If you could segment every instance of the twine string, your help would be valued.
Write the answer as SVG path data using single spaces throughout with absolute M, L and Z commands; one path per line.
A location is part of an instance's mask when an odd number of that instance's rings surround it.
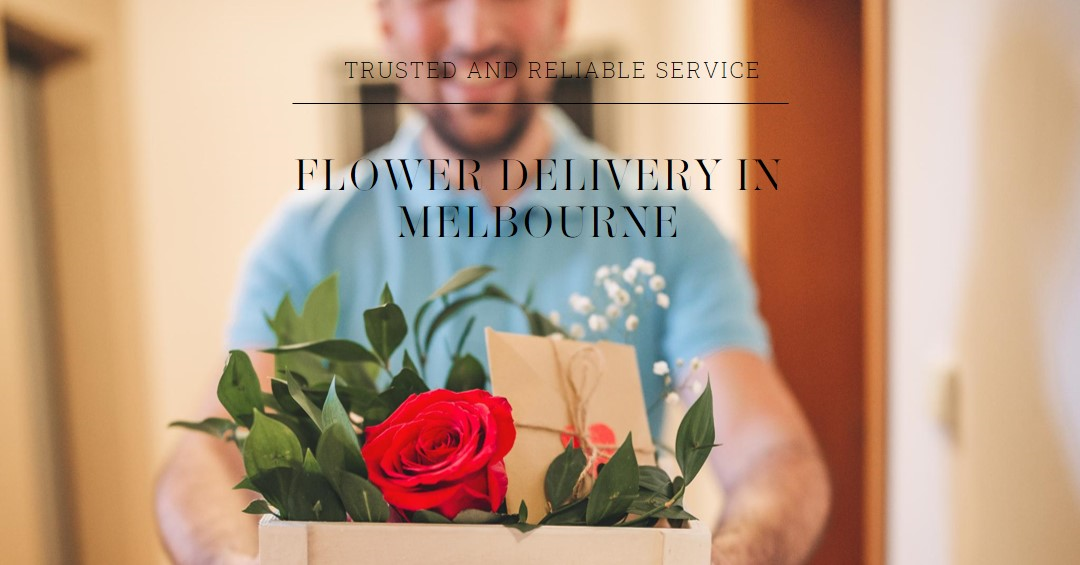
M 549 426 L 524 423 L 518 423 L 516 427 L 570 435 L 578 440 L 578 444 L 587 458 L 586 464 L 576 480 L 573 491 L 577 499 L 585 495 L 591 472 L 603 452 L 616 449 L 619 445 L 602 442 L 594 442 L 589 431 L 589 416 L 588 409 L 591 399 L 606 371 L 606 363 L 603 354 L 593 345 L 588 345 L 575 351 L 565 363 L 556 342 L 552 338 L 551 343 L 556 363 L 559 384 L 563 397 L 566 401 L 567 418 L 572 426 L 570 431 Z M 648 456 L 655 455 L 655 450 L 651 447 L 635 447 L 635 452 Z

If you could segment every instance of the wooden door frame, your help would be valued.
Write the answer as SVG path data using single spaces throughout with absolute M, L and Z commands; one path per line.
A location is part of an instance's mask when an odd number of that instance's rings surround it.
M 784 0 L 748 3 L 748 54 L 759 61 L 761 78 L 750 82 L 750 100 L 790 102 L 787 106 L 753 106 L 750 110 L 750 158 L 781 159 L 781 188 L 749 195 L 748 223 L 750 263 L 760 286 L 762 310 L 773 331 L 777 362 L 809 415 L 829 462 L 834 494 L 832 517 L 813 563 L 885 563 L 886 428 L 886 129 L 886 0 L 839 0 L 811 3 Z
M 146 425 L 149 419 L 151 372 L 146 369 L 136 222 L 137 195 L 133 185 L 125 61 L 127 51 L 122 0 L 0 0 L 0 21 L 5 49 L 11 43 L 43 63 L 41 87 L 43 190 L 49 288 L 45 289 L 53 316 L 52 357 L 58 396 L 51 405 L 31 404 L 32 416 L 24 423 L 32 432 L 38 420 L 48 417 L 58 422 L 67 525 L 37 533 L 26 529 L 0 530 L 0 544 L 27 534 L 35 539 L 27 544 L 66 544 L 72 561 L 89 564 L 124 563 L 154 563 L 162 555 L 156 540 L 151 500 L 154 449 Z M 13 177 L 8 129 L 0 132 L 0 183 Z M 0 84 L 0 101 L 8 102 L 7 85 Z M 20 332 L 18 319 L 11 331 Z M 13 489 L 32 487 L 17 483 Z

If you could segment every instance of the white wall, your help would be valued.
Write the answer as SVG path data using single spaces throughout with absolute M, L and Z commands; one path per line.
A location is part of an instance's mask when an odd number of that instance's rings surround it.
M 958 2 L 890 2 L 890 330 L 888 559 L 890 564 L 1074 563 L 1080 553 L 1080 504 L 1076 479 L 1080 472 L 1066 461 L 1080 441 L 1077 354 L 1080 238 L 1075 227 L 1080 204 L 1080 38 L 1080 10 L 1070 1 L 969 0 Z M 951 441 L 931 408 L 939 368 L 952 366 L 959 376 L 958 426 Z

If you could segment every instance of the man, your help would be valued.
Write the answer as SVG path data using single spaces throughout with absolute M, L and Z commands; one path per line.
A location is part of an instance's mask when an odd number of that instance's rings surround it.
M 286 291 L 299 298 L 330 272 L 339 272 L 343 308 L 339 335 L 362 339 L 361 309 L 374 303 L 387 280 L 407 313 L 440 282 L 462 266 L 482 263 L 497 266 L 493 281 L 522 295 L 532 286 L 534 303 L 546 309 L 564 309 L 569 294 L 592 289 L 596 267 L 616 263 L 626 266 L 636 256 L 652 260 L 666 278 L 670 307 L 643 312 L 635 333 L 640 365 L 648 368 L 654 360 L 699 357 L 704 367 L 687 378 L 712 379 L 717 437 L 724 445 L 714 451 L 712 467 L 727 493 L 722 519 L 714 527 L 713 562 L 728 564 L 799 563 L 808 556 L 821 530 L 830 504 L 827 475 L 813 435 L 797 405 L 770 360 L 767 334 L 756 312 L 752 284 L 731 246 L 688 199 L 630 195 L 607 184 L 597 192 L 501 190 L 503 157 L 530 163 L 539 158 L 584 159 L 603 156 L 602 151 L 582 138 L 564 116 L 544 106 L 552 81 L 531 79 L 523 71 L 514 78 L 480 80 L 463 78 L 470 65 L 511 61 L 526 70 L 528 62 L 554 60 L 567 26 L 568 0 L 382 0 L 379 7 L 382 30 L 394 61 L 451 61 L 460 70 L 456 78 L 400 80 L 397 84 L 426 119 L 407 122 L 392 143 L 376 152 L 372 159 L 399 158 L 475 159 L 480 162 L 479 191 L 451 172 L 448 185 L 465 190 L 392 190 L 384 177 L 371 191 L 300 193 L 276 216 L 253 249 L 242 276 L 229 345 L 252 350 L 274 344 L 263 319 Z M 238 512 L 246 502 L 229 488 L 243 473 L 239 458 L 224 443 L 192 435 L 185 437 L 160 479 L 157 503 L 161 530 L 171 554 L 181 563 L 250 563 L 257 547 L 254 521 Z M 511 205 L 522 211 L 531 206 L 660 205 L 678 203 L 677 237 L 598 238 L 553 234 L 539 239 L 522 233 L 502 238 L 412 237 L 402 225 L 402 206 L 414 213 L 424 205 L 473 206 L 473 212 L 492 226 L 494 206 Z M 512 331 L 524 331 L 524 323 L 493 304 L 478 309 L 479 322 Z M 426 376 L 434 387 L 446 372 L 448 359 L 435 348 Z M 659 379 L 642 380 L 647 400 L 662 392 Z M 273 372 L 267 358 L 256 356 L 258 373 L 265 379 Z M 482 341 L 478 331 L 469 338 L 467 350 L 482 353 Z

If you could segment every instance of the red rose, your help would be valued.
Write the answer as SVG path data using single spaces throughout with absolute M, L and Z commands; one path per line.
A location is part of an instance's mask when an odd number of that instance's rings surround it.
M 434 390 L 410 397 L 382 423 L 365 428 L 366 440 L 362 450 L 371 482 L 379 488 L 390 505 L 403 511 L 432 510 L 452 519 L 463 509 L 497 510 L 505 499 L 507 480 L 503 459 L 514 443 L 516 433 L 508 400 L 480 390 L 461 392 Z

